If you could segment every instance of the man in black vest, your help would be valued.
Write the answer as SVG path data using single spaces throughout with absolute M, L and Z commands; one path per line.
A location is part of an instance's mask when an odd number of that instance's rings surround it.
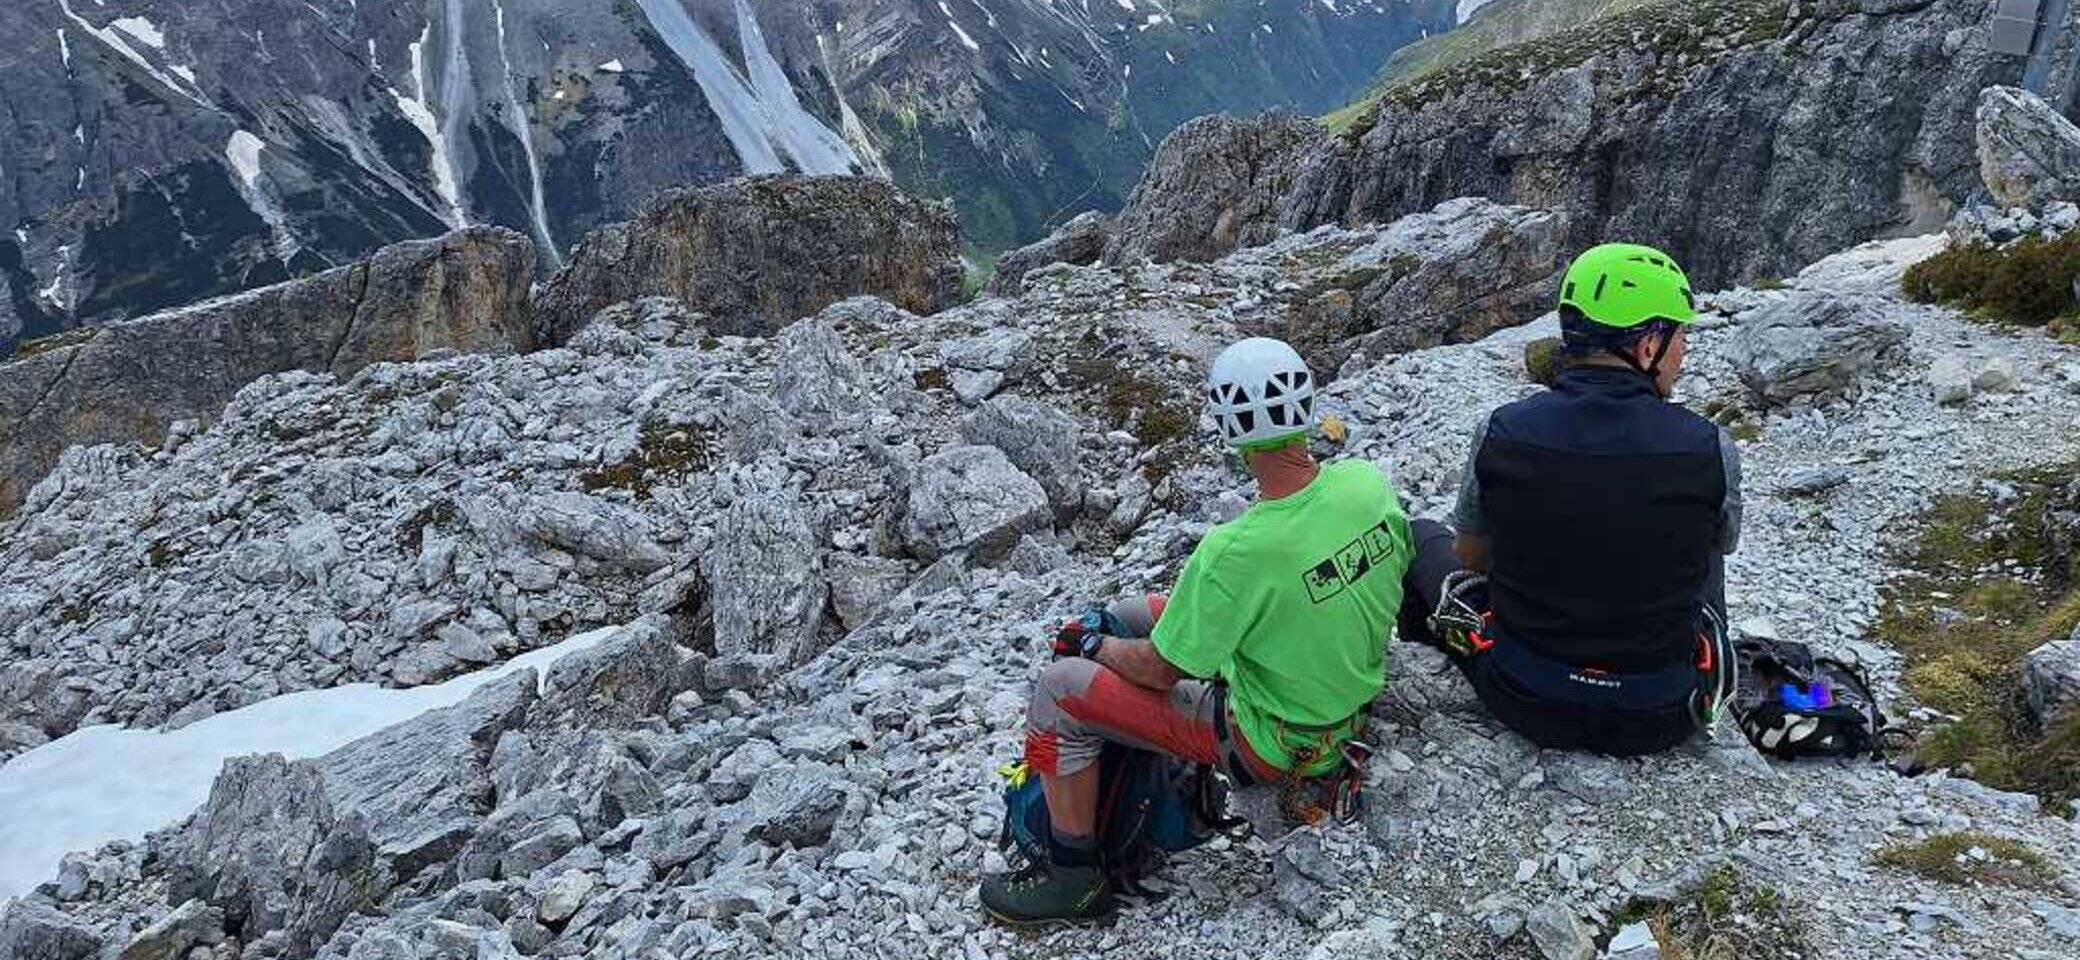
M 1443 575 L 1461 568 L 1486 575 L 1488 623 L 1467 642 L 1449 643 L 1484 703 L 1503 723 L 1542 746 L 1629 755 L 1661 751 L 1689 739 L 1709 714 L 1720 647 L 1708 641 L 1724 618 L 1723 556 L 1737 549 L 1741 517 L 1738 448 L 1717 425 L 1669 401 L 1686 351 L 1686 329 L 1696 316 L 1689 281 L 1671 258 L 1649 247 L 1611 243 L 1582 253 L 1564 278 L 1559 312 L 1568 364 L 1551 390 L 1495 410 L 1476 434 L 1455 513 L 1456 534 L 1436 523 L 1417 521 L 1417 582 L 1431 591 L 1423 600 L 1434 609 Z M 1418 615 L 1403 614 L 1403 638 L 1440 644 Z

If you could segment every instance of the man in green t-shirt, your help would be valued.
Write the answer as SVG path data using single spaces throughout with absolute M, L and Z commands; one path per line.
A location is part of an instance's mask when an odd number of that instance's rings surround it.
M 1208 382 L 1209 409 L 1227 444 L 1239 451 L 1259 488 L 1259 499 L 1240 518 L 1210 530 L 1188 560 L 1171 596 L 1124 600 L 1089 618 L 1098 628 L 1086 633 L 1067 631 L 1056 642 L 1057 661 L 1041 676 L 1027 715 L 1026 761 L 1042 782 L 1052 823 L 1051 857 L 1017 872 L 986 877 L 979 893 L 986 912 L 1002 922 L 1022 924 L 1090 919 L 1109 913 L 1113 905 L 1097 855 L 1098 756 L 1107 741 L 1219 766 L 1241 782 L 1277 783 L 1292 773 L 1319 775 L 1340 763 L 1342 745 L 1359 734 L 1364 710 L 1384 683 L 1385 647 L 1396 621 L 1412 551 L 1410 527 L 1395 490 L 1378 468 L 1365 460 L 1317 464 L 1306 444 L 1314 423 L 1314 378 L 1296 351 L 1281 341 L 1255 338 L 1232 345 L 1215 360 Z

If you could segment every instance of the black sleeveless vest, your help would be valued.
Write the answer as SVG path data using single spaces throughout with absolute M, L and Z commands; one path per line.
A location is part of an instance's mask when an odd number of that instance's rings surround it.
M 1490 601 L 1504 637 L 1565 663 L 1622 672 L 1656 670 L 1694 657 L 1699 612 L 1727 493 L 1718 426 L 1660 397 L 1646 377 L 1632 370 L 1580 365 L 1562 372 L 1551 390 L 1495 411 L 1476 461 L 1482 511 L 1491 542 Z

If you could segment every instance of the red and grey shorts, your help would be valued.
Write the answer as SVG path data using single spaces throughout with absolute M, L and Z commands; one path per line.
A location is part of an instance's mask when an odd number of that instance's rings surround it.
M 1025 758 L 1033 770 L 1048 777 L 1076 774 L 1096 761 L 1106 741 L 1216 766 L 1246 782 L 1273 782 L 1284 773 L 1257 755 L 1235 729 L 1222 687 L 1200 680 L 1184 680 L 1165 692 L 1139 686 L 1090 659 L 1062 659 L 1052 664 L 1041 676 L 1028 709 Z M 1163 596 L 1123 600 L 1108 607 L 1128 637 L 1146 638 L 1164 609 Z

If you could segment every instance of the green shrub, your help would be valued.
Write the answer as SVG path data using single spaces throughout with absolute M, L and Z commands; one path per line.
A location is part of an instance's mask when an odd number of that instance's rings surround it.
M 2080 273 L 2080 230 L 2052 240 L 2031 236 L 2005 248 L 1975 246 L 1952 248 L 1909 268 L 1902 279 L 1903 294 L 1917 302 L 1950 304 L 1982 316 L 2041 327 L 2074 313 L 2073 282 Z

